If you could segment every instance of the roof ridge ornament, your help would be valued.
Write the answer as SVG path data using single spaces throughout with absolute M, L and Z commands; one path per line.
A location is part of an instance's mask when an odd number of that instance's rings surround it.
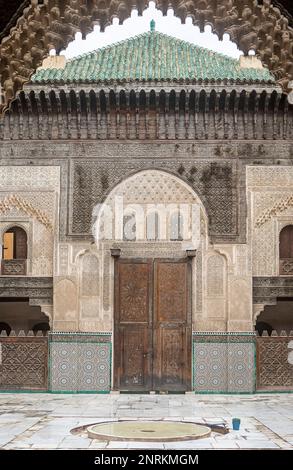
M 153 18 L 150 22 L 150 31 L 153 32 L 155 31 L 155 28 L 156 24 Z

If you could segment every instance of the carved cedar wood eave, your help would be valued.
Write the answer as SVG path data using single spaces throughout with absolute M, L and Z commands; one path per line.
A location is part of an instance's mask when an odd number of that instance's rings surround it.
M 260 305 L 276 305 L 278 298 L 289 298 L 293 297 L 293 276 L 285 276 L 263 277 L 259 276 L 257 277 L 253 277 L 253 303 Z
M 102 30 L 109 25 L 114 17 L 118 17 L 121 23 L 130 16 L 133 6 L 138 9 L 139 15 L 148 5 L 148 0 L 110 0 L 106 1 L 94 0 L 63 0 L 52 0 L 40 3 L 36 0 L 31 0 L 30 5 L 24 9 L 15 26 L 11 27 L 8 34 L 3 38 L 0 47 L 1 60 L 0 65 L 1 84 L 3 88 L 3 97 L 1 109 L 5 109 L 17 91 L 27 82 L 34 71 L 40 65 L 50 49 L 54 48 L 59 51 L 67 46 L 69 42 L 73 40 L 76 32 L 81 31 L 83 36 L 92 31 L 94 24 L 99 24 Z M 165 15 L 170 6 L 174 8 L 175 14 L 184 23 L 187 17 L 191 17 L 194 24 L 199 26 L 202 32 L 205 25 L 210 24 L 221 40 L 224 33 L 228 33 L 233 41 L 247 54 L 250 49 L 255 49 L 257 55 L 274 74 L 286 91 L 288 83 L 293 77 L 293 33 L 291 17 L 270 0 L 263 0 L 262 4 L 249 0 L 244 5 L 242 0 L 157 0 L 156 5 Z
M 264 139 L 290 139 L 292 135 L 290 124 L 292 118 L 293 106 L 288 104 L 287 96 L 275 85 L 255 86 L 251 84 L 248 90 L 245 85 L 225 85 L 217 90 L 210 85 L 208 89 L 203 89 L 198 85 L 190 85 L 183 87 L 178 84 L 169 91 L 153 89 L 149 91 L 142 90 L 114 90 L 107 87 L 93 87 L 81 85 L 63 86 L 51 88 L 48 84 L 43 87 L 25 86 L 24 91 L 18 92 L 16 98 L 0 120 L 0 140 L 59 139 L 161 139 L 241 139 L 245 138 Z
M 0 276 L 0 298 L 28 298 L 30 305 L 53 305 L 53 277 L 40 277 L 18 276 Z

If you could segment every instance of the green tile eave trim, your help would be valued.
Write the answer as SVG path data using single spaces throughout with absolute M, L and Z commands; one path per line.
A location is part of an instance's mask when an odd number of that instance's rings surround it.
M 31 79 L 31 83 L 93 83 L 117 81 L 135 82 L 162 81 L 227 81 L 246 83 L 251 82 L 274 83 L 275 79 L 268 69 L 240 68 L 238 60 L 179 39 L 154 31 L 150 31 L 76 57 L 68 61 L 63 69 L 50 68 L 44 69 L 38 69 Z
M 100 394 L 109 394 L 111 390 L 95 391 L 57 391 L 51 390 L 47 392 L 51 394 L 75 394 L 73 395 L 80 394 L 95 394 L 93 395 Z
M 226 332 L 206 331 L 202 332 L 198 331 L 193 331 L 192 334 L 194 336 L 251 336 L 255 337 L 257 333 L 253 332 Z
M 50 332 L 49 333 L 49 337 L 55 335 L 69 335 L 74 336 L 72 335 L 87 336 L 107 336 L 112 335 L 112 332 L 68 332 L 56 331 L 52 331 Z
M 56 343 L 61 343 L 66 344 L 70 343 L 83 344 L 88 344 L 105 345 L 111 345 L 111 344 L 110 340 L 109 342 L 94 341 L 96 342 L 84 341 L 56 341 Z M 52 343 L 54 343 L 54 341 L 49 342 Z
M 12 390 L 0 390 L 0 394 L 5 393 L 42 393 L 42 394 L 46 393 L 50 393 L 50 390 L 32 390 L 28 389 L 18 390 L 10 389 Z

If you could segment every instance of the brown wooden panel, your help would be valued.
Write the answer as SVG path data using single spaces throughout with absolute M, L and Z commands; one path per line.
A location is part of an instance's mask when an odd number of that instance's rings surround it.
M 151 285 L 152 265 L 150 261 L 138 260 L 116 260 L 115 265 L 115 306 L 114 381 L 114 386 L 121 390 L 147 390 L 151 389 L 151 364 L 152 332 L 151 328 L 152 318 L 151 297 L 152 287 Z
M 280 254 L 279 253 L 280 259 L 293 259 L 293 225 L 288 225 L 281 230 L 280 237 L 280 246 L 279 248 Z
M 156 288 L 156 299 L 157 307 L 156 311 L 157 315 L 156 321 L 171 321 L 180 322 L 178 321 L 186 322 L 187 308 L 187 262 L 156 262 L 156 278 L 155 283 L 157 283 Z
M 289 363 L 288 358 L 289 351 L 288 344 L 293 338 L 291 337 L 262 337 L 257 337 L 257 390 L 272 391 L 293 391 L 293 365 Z
M 0 340 L 1 358 L 0 365 L 0 390 L 39 390 L 43 391 L 48 389 L 48 337 L 2 337 Z
M 14 239 L 14 234 L 10 232 L 4 234 L 4 238 L 3 255 L 3 259 L 5 260 L 9 260 L 13 259 L 13 255 Z
M 156 343 L 153 377 L 154 385 L 154 389 L 158 390 L 179 391 L 190 390 L 190 375 L 189 371 L 190 367 L 190 349 L 188 345 L 190 341 L 191 330 L 184 325 L 183 326 L 179 325 L 174 326 L 161 324 L 157 329 L 154 329 L 154 339 Z
M 149 340 L 149 333 L 148 328 L 141 326 L 120 326 L 119 332 L 120 354 L 120 358 L 116 360 L 120 361 L 120 368 L 119 366 L 120 375 L 119 388 L 123 390 L 146 390 L 150 388 L 150 379 L 151 375 L 150 366 L 150 362 L 147 355 Z
M 115 262 L 115 332 L 114 347 L 115 351 L 114 372 L 114 380 L 115 388 L 122 390 L 141 390 L 183 391 L 191 389 L 191 293 L 190 289 L 191 277 L 191 268 L 189 260 L 126 260 L 120 259 Z
M 118 262 L 119 276 L 119 322 L 148 322 L 149 318 L 149 301 L 150 265 L 149 263 L 129 262 Z
M 25 231 L 21 228 L 16 226 L 13 230 L 15 235 L 15 249 L 14 258 L 17 259 L 26 259 L 27 257 L 27 235 Z
M 153 385 L 155 389 L 162 390 L 178 391 L 189 390 L 191 387 L 191 310 L 190 287 L 191 267 L 187 259 L 175 261 L 173 260 L 155 260 L 154 269 L 154 329 L 153 344 L 154 352 L 153 375 Z

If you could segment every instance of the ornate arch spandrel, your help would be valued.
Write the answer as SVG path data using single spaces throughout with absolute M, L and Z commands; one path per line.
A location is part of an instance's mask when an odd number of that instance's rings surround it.
M 99 24 L 102 31 L 109 25 L 114 17 L 118 17 L 120 24 L 126 19 L 130 17 L 132 9 L 136 7 L 140 15 L 148 5 L 148 0 L 93 0 L 89 2 L 85 0 L 52 0 L 39 5 L 37 1 L 32 0 L 30 6 L 25 8 L 15 27 L 11 28 L 8 35 L 2 39 L 0 47 L 0 72 L 3 95 L 0 104 L 0 111 L 4 111 L 16 93 L 30 78 L 32 74 L 48 54 L 49 50 L 54 48 L 58 51 L 67 47 L 68 43 L 73 40 L 76 32 L 81 31 L 83 36 L 92 31 L 95 24 Z M 173 7 L 175 15 L 184 23 L 187 17 L 191 17 L 194 25 L 198 25 L 202 31 L 207 24 L 212 26 L 212 31 L 222 38 L 224 33 L 228 33 L 233 41 L 246 53 L 251 49 L 255 50 L 257 55 L 274 74 L 286 91 L 288 83 L 293 77 L 293 29 L 286 14 L 279 7 L 274 4 L 274 0 L 263 0 L 262 5 L 252 0 L 245 2 L 241 0 L 157 0 L 156 5 L 165 15 L 169 7 Z

